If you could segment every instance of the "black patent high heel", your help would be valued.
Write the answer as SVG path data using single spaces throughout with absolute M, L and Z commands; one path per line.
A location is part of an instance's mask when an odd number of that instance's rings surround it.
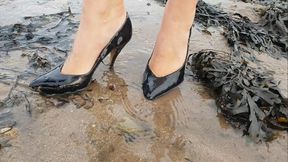
M 94 72 L 100 63 L 110 54 L 110 68 L 112 68 L 117 58 L 121 51 L 130 40 L 132 36 L 132 23 L 127 13 L 127 16 L 125 22 L 115 35 L 113 37 L 108 44 L 104 47 L 99 56 L 95 62 L 92 68 L 88 73 L 81 75 L 67 75 L 61 74 L 61 70 L 64 64 L 58 66 L 49 72 L 39 77 L 33 81 L 29 85 L 32 89 L 41 93 L 42 94 L 50 96 L 55 95 L 61 95 L 75 93 L 84 90 L 90 83 L 92 79 Z
M 143 93 L 146 99 L 153 100 L 163 95 L 168 92 L 172 89 L 176 87 L 184 81 L 185 66 L 187 61 L 187 57 L 189 49 L 189 42 L 191 35 L 191 28 L 190 30 L 187 48 L 186 59 L 181 68 L 176 71 L 166 76 L 162 77 L 157 77 L 152 71 L 149 66 L 149 62 L 151 58 L 149 60 L 147 64 L 146 68 L 144 72 L 143 82 L 142 87 Z

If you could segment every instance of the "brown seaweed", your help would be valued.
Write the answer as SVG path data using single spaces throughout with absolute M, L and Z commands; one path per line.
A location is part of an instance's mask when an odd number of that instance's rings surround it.
M 208 86 L 214 90 L 216 94 L 216 103 L 225 117 L 233 126 L 243 129 L 245 134 L 250 136 L 257 141 L 263 140 L 268 141 L 273 139 L 273 130 L 270 128 L 281 130 L 288 130 L 288 104 L 287 99 L 283 97 L 278 87 L 278 83 L 273 79 L 272 75 L 264 71 L 250 67 L 246 61 L 239 62 L 223 56 L 217 52 L 209 50 L 207 51 L 204 50 L 190 55 L 189 64 L 190 64 L 189 68 Z
M 288 50 L 288 4 L 287 2 L 286 7 L 287 8 L 279 9 L 279 7 L 272 6 L 262 14 L 262 19 L 259 23 L 262 27 L 266 29 L 270 35 L 271 38 L 273 43 L 278 45 L 282 50 L 282 51 L 287 52 Z
M 223 11 L 217 8 L 216 6 L 210 5 L 201 0 L 198 1 L 195 20 L 206 28 L 212 26 L 219 27 L 223 27 L 225 31 L 224 34 L 230 46 L 234 51 L 232 54 L 232 56 L 243 58 L 245 56 L 239 54 L 240 51 L 245 53 L 252 54 L 251 49 L 267 53 L 271 56 L 275 58 L 279 58 L 283 57 L 287 59 L 288 57 L 288 38 L 287 34 L 288 26 L 288 5 L 287 1 L 275 0 L 262 0 L 264 1 L 254 0 L 248 2 L 253 3 L 257 3 L 270 6 L 267 10 L 263 11 L 262 19 L 259 23 L 254 23 L 247 17 L 242 16 L 240 13 L 230 14 Z M 252 55 L 251 57 L 247 58 L 252 61 L 256 61 Z M 166 3 L 166 1 L 162 1 L 158 0 L 159 2 Z
M 288 58 L 288 51 L 287 47 L 288 43 L 287 30 L 287 9 L 271 5 L 262 16 L 262 20 L 257 23 L 253 23 L 247 18 L 238 13 L 234 14 L 229 14 L 222 11 L 216 7 L 208 4 L 200 0 L 197 7 L 196 21 L 206 28 L 212 26 L 221 27 L 225 30 L 224 34 L 231 48 L 232 52 L 223 57 L 221 52 L 206 50 L 190 55 L 189 65 L 188 68 L 196 74 L 204 83 L 215 91 L 216 95 L 216 102 L 217 106 L 221 111 L 225 117 L 234 127 L 243 129 L 245 135 L 249 135 L 256 141 L 268 141 L 274 138 L 274 130 L 288 130 L 288 103 L 281 93 L 278 87 L 278 83 L 273 79 L 272 75 L 264 70 L 257 69 L 250 67 L 247 61 L 255 61 L 251 49 L 264 52 L 275 58 Z M 250 57 L 245 56 L 248 53 Z
M 230 46 L 234 51 L 231 56 L 242 57 L 244 56 L 239 54 L 240 51 L 251 54 L 249 49 L 253 49 L 259 51 L 265 52 L 274 57 L 279 58 L 283 57 L 288 58 L 288 49 L 286 48 L 288 44 L 288 38 L 279 33 L 279 30 L 270 28 L 270 30 L 266 30 L 267 28 L 263 27 L 262 23 L 254 23 L 250 21 L 248 17 L 245 17 L 238 13 L 232 15 L 222 11 L 214 6 L 208 4 L 202 1 L 198 2 L 196 17 L 196 21 L 205 27 L 215 26 L 218 27 L 223 27 L 225 31 L 225 36 L 227 39 Z M 267 21 L 273 24 L 276 23 L 281 24 L 279 17 L 275 18 L 274 17 L 274 21 L 268 20 Z M 287 9 L 285 10 L 280 8 L 276 8 L 281 12 L 285 13 L 283 16 L 287 13 Z M 282 30 L 287 30 L 287 23 L 281 26 Z M 268 19 L 266 18 L 271 15 L 267 15 L 262 19 Z M 243 48 L 243 44 L 247 48 Z M 287 20 L 281 19 L 283 21 Z
M 272 6 L 270 5 L 276 6 L 282 8 L 287 8 L 287 0 L 239 0 L 247 3 L 259 4 L 264 5 L 268 5 Z
M 24 21 L 21 23 L 14 24 L 0 27 L 0 57 L 3 57 L 13 51 L 22 50 L 22 57 L 28 57 L 30 67 L 36 70 L 47 70 L 63 61 L 71 47 L 72 42 L 72 38 L 71 38 L 76 31 L 79 23 L 73 14 L 69 11 L 66 12 L 62 12 L 54 14 L 31 17 L 24 17 Z M 42 73 L 43 71 L 38 72 Z

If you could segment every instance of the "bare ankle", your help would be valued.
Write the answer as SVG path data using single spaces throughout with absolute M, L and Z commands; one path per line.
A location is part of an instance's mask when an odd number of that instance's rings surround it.
M 95 21 L 93 20 L 102 21 L 102 23 L 108 22 L 112 20 L 112 21 L 122 16 L 124 16 L 126 15 L 126 11 L 124 6 L 124 2 L 121 0 L 108 0 L 110 1 L 104 0 L 84 0 L 83 10 L 82 15 L 87 19 L 93 19 L 88 21 Z

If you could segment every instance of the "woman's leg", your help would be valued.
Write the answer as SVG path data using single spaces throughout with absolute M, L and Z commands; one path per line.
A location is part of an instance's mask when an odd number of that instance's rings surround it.
M 194 20 L 196 9 L 197 0 L 168 0 L 165 10 L 164 16 L 159 34 L 158 35 L 156 43 L 154 50 L 153 55 L 149 63 L 149 66 L 155 75 L 159 76 L 165 76 L 179 69 L 183 64 L 185 60 L 186 56 L 189 33 L 190 29 Z
M 62 74 L 73 74 L 78 75 L 87 73 L 91 69 L 99 55 L 101 51 L 106 45 L 122 25 L 124 22 L 126 17 L 126 13 L 124 5 L 124 0 L 84 0 L 83 7 L 83 11 L 81 16 L 80 25 L 77 33 L 75 39 L 72 51 L 65 63 L 62 69 Z

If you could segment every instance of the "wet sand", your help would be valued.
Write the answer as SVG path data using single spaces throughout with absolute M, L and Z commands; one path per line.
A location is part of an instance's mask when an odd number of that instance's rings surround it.
M 6 132 L 4 136 L 13 139 L 9 142 L 11 146 L 0 149 L 0 161 L 7 162 L 69 161 L 118 162 L 171 162 L 205 162 L 209 161 L 218 162 L 232 161 L 237 162 L 285 162 L 288 158 L 287 151 L 288 147 L 287 138 L 287 133 L 281 132 L 276 140 L 269 143 L 256 144 L 247 137 L 242 137 L 242 132 L 230 127 L 223 118 L 217 116 L 217 108 L 208 89 L 204 87 L 187 73 L 184 83 L 167 95 L 154 102 L 146 101 L 142 95 L 141 84 L 142 74 L 153 48 L 163 12 L 163 7 L 153 1 L 127 0 L 127 6 L 134 26 L 133 37 L 131 41 L 122 52 L 112 72 L 107 66 L 102 65 L 96 72 L 94 76 L 95 80 L 86 92 L 68 97 L 54 98 L 43 97 L 29 92 L 28 99 L 31 105 L 31 115 L 26 110 L 27 101 L 6 109 L 12 110 L 9 119 L 15 120 L 16 124 L 11 131 Z M 73 13 L 80 13 L 80 1 L 54 1 L 42 0 L 38 1 L 18 0 L 11 1 L 1 0 L 0 5 L 1 14 L 0 18 L 1 26 L 23 21 L 22 16 L 34 16 L 65 11 L 70 5 Z M 0 74 L 5 74 L 9 79 L 10 85 L 0 82 L 0 100 L 6 97 L 17 75 L 31 71 L 28 66 L 29 62 L 26 57 L 21 57 L 21 51 L 13 51 L 8 55 L 0 54 Z M 229 51 L 226 41 L 219 30 L 211 28 L 212 36 L 201 32 L 196 24 L 193 30 L 191 42 L 191 53 L 204 49 L 215 49 Z M 280 86 L 287 97 L 287 59 L 276 60 L 262 53 L 258 58 L 263 61 L 263 66 L 275 72 L 275 78 L 282 81 Z M 238 2 L 224 1 L 221 6 L 225 9 L 231 9 L 230 5 L 234 5 L 235 10 L 240 9 L 241 13 L 250 15 L 252 9 L 246 4 Z M 36 76 L 30 75 L 24 79 L 19 81 L 18 91 L 30 92 L 26 85 Z M 15 69 L 12 73 L 4 69 Z M 272 62 L 278 66 L 271 66 Z

